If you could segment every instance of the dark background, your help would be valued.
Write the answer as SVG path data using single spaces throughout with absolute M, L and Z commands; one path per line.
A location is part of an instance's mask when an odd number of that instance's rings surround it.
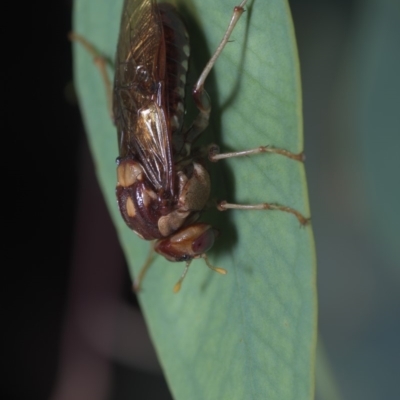
M 131 288 L 125 262 L 96 181 L 77 104 L 73 94 L 71 49 L 65 35 L 71 28 L 71 1 L 37 1 L 3 11 L 3 26 L 8 28 L 3 37 L 5 68 L 3 98 L 6 104 L 3 155 L 10 179 L 3 194 L 7 202 L 4 214 L 6 240 L 4 274 L 5 367 L 7 372 L 2 387 L 7 399 L 156 399 L 170 398 Z M 373 25 L 365 5 L 375 2 L 292 0 L 291 4 L 301 60 L 304 97 L 306 162 L 319 261 L 320 332 L 323 353 L 331 360 L 332 376 L 319 377 L 323 390 L 344 399 L 389 399 L 396 398 L 400 331 L 398 257 L 378 245 L 385 240 L 385 226 L 377 233 L 371 226 L 369 211 L 374 209 L 365 198 L 359 184 L 368 185 L 368 176 L 343 172 L 361 170 L 359 147 L 363 148 L 362 136 L 357 136 L 349 123 L 340 125 L 341 105 L 358 91 L 350 83 L 342 87 L 344 76 L 354 76 L 353 68 L 358 65 L 351 49 L 372 46 L 379 32 L 359 33 L 366 19 Z M 391 147 L 399 124 L 377 133 Z M 345 138 L 334 130 L 347 125 L 349 137 Z M 388 66 L 399 61 L 397 55 L 389 54 Z M 393 188 L 388 183 L 386 196 L 389 206 Z M 379 93 L 383 100 L 387 100 L 387 93 Z M 398 30 L 389 34 L 400 38 Z M 392 2 L 393 12 L 400 9 Z M 102 266 L 113 265 L 112 271 Z

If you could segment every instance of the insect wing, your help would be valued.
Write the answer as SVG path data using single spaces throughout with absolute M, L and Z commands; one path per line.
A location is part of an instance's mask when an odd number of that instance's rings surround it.
M 113 106 L 113 110 L 118 132 L 120 157 L 133 156 L 141 162 L 148 178 L 157 190 L 162 189 L 173 193 L 173 167 L 170 135 L 167 124 L 163 104 L 165 97 L 163 84 L 165 72 L 165 49 L 162 42 L 163 36 L 161 19 L 156 3 L 151 0 L 125 0 L 121 23 L 121 27 L 117 50 L 115 71 Z

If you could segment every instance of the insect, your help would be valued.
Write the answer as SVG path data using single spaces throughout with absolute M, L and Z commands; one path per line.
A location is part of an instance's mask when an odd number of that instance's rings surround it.
M 206 253 L 213 246 L 217 233 L 213 226 L 197 221 L 210 198 L 210 178 L 205 164 L 207 157 L 212 163 L 225 158 L 243 156 L 265 152 L 279 154 L 303 162 L 303 153 L 295 154 L 285 150 L 266 146 L 238 152 L 220 153 L 218 146 L 212 145 L 205 149 L 192 146 L 207 126 L 211 110 L 210 98 L 204 88 L 205 80 L 226 44 L 244 9 L 247 0 L 243 0 L 234 10 L 228 27 L 220 44 L 201 74 L 192 91 L 192 95 L 199 112 L 196 118 L 188 127 L 184 128 L 184 113 L 185 89 L 190 47 L 188 34 L 181 19 L 172 5 L 151 0 L 125 0 L 123 8 L 115 65 L 115 73 L 112 103 L 112 114 L 118 133 L 119 155 L 117 159 L 117 180 L 116 195 L 121 214 L 127 225 L 142 239 L 155 240 L 154 250 L 168 260 L 186 262 L 185 270 L 174 288 L 175 292 L 179 291 L 192 259 L 203 258 L 208 267 L 224 275 L 226 270 L 212 266 L 207 259 Z M 293 208 L 269 203 L 250 205 L 231 204 L 224 201 L 217 204 L 220 210 L 235 209 L 278 210 L 294 214 L 303 226 L 309 220 Z M 80 35 L 72 34 L 72 38 L 81 42 L 91 52 L 96 55 L 92 47 Z M 150 263 L 146 263 L 135 283 L 135 287 L 139 290 L 141 281 Z M 107 87 L 107 78 L 101 58 L 96 57 Z

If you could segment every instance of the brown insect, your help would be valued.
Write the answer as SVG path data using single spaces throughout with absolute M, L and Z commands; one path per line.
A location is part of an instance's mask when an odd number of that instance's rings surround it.
M 115 74 L 112 105 L 112 113 L 118 134 L 119 152 L 117 172 L 118 181 L 116 191 L 120 212 L 127 225 L 142 239 L 155 241 L 154 250 L 170 261 L 186 261 L 186 268 L 173 290 L 178 292 L 192 259 L 203 258 L 209 268 L 224 275 L 226 270 L 214 267 L 208 261 L 206 253 L 213 245 L 217 231 L 210 225 L 197 221 L 210 197 L 210 178 L 205 165 L 207 157 L 214 162 L 224 158 L 243 156 L 265 152 L 279 154 L 299 161 L 303 161 L 303 153 L 295 154 L 285 150 L 266 146 L 238 152 L 220 154 L 217 146 L 211 145 L 207 149 L 193 148 L 194 143 L 200 134 L 208 125 L 211 108 L 209 96 L 204 89 L 204 83 L 210 71 L 226 44 L 237 22 L 244 11 L 245 0 L 235 7 L 228 27 L 218 48 L 204 69 L 193 89 L 192 94 L 199 113 L 188 128 L 184 128 L 184 103 L 189 54 L 189 37 L 182 21 L 172 5 L 163 3 L 158 5 L 155 0 L 125 0 L 123 11 L 115 64 Z M 224 201 L 218 204 L 218 209 L 225 210 L 230 208 L 259 210 L 263 209 L 278 210 L 294 214 L 303 226 L 309 220 L 292 208 L 270 203 L 251 205 L 230 204 Z M 71 39 L 80 41 L 95 56 L 106 84 L 110 88 L 105 70 L 104 60 L 96 54 L 92 46 L 79 36 L 72 33 Z M 150 263 L 148 261 L 135 282 L 135 288 L 139 290 L 141 281 Z

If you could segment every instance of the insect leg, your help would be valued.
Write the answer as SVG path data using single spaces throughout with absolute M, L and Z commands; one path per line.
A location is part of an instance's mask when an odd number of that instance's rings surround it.
M 107 63 L 107 59 L 98 52 L 92 44 L 87 41 L 84 37 L 74 32 L 70 32 L 68 35 L 69 40 L 79 42 L 93 57 L 94 63 L 99 70 L 105 87 L 107 99 L 107 107 L 112 120 L 114 121 L 112 106 L 112 85 L 106 70 Z
M 254 210 L 276 210 L 286 212 L 294 215 L 298 220 L 302 226 L 307 225 L 311 218 L 304 217 L 301 213 L 294 209 L 290 207 L 281 205 L 274 203 L 264 203 L 251 205 L 247 205 L 227 203 L 226 201 L 221 201 L 217 206 L 218 210 L 223 211 L 230 209 Z
M 208 149 L 210 161 L 216 162 L 222 159 L 252 155 L 262 153 L 269 153 L 278 154 L 300 162 L 304 161 L 305 157 L 303 152 L 297 153 L 293 153 L 287 150 L 268 146 L 261 146 L 257 148 L 241 151 L 225 153 L 219 153 L 219 147 L 215 145 L 211 145 Z M 306 225 L 310 219 L 305 217 L 299 212 L 293 208 L 273 203 L 265 203 L 250 205 L 246 205 L 234 204 L 223 201 L 216 206 L 221 211 L 229 209 L 256 210 L 277 210 L 293 214 L 298 220 L 302 226 Z
M 149 252 L 145 262 L 138 275 L 134 280 L 133 287 L 134 292 L 138 293 L 141 289 L 141 284 L 148 270 L 152 263 L 155 252 L 154 250 L 154 246 L 153 242 L 150 246 Z
M 227 29 L 220 43 L 215 52 L 205 67 L 194 87 L 192 94 L 197 107 L 199 109 L 199 113 L 189 130 L 187 142 L 191 142 L 208 126 L 211 109 L 211 104 L 209 96 L 203 87 L 206 79 L 215 63 L 228 41 L 232 32 L 241 16 L 244 11 L 244 7 L 247 1 L 248 0 L 243 0 L 238 6 L 234 7 L 234 11 Z
M 222 159 L 245 156 L 263 153 L 269 153 L 278 154 L 289 158 L 294 160 L 303 162 L 305 159 L 304 152 L 297 153 L 293 153 L 285 149 L 270 147 L 272 146 L 260 146 L 256 148 L 247 150 L 234 152 L 224 153 L 219 153 L 219 147 L 215 145 L 211 145 L 208 149 L 209 153 L 208 152 L 209 161 L 216 162 Z

